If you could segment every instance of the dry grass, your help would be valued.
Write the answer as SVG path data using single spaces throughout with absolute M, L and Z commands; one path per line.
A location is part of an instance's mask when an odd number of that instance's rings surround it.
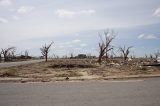
M 124 65 L 119 63 L 107 65 L 103 64 L 104 65 L 98 65 L 96 62 L 96 60 L 90 60 L 78 59 L 80 60 L 74 59 L 59 59 L 50 61 L 46 62 L 43 62 L 26 65 L 13 67 L 7 68 L 1 68 L 0 71 L 0 77 L 13 77 L 32 78 L 46 78 L 65 77 L 74 77 L 89 76 L 89 77 L 97 75 L 96 76 L 104 77 L 111 76 L 129 75 L 150 74 L 160 74 L 160 69 L 158 68 L 153 67 L 149 67 L 137 65 L 134 63 L 129 63 L 128 65 Z
M 0 77 L 18 77 L 18 71 L 15 69 L 9 69 L 5 71 L 3 71 L 0 75 Z
M 75 71 L 71 71 L 67 72 L 55 74 L 55 77 L 75 77 L 84 76 L 80 73 Z

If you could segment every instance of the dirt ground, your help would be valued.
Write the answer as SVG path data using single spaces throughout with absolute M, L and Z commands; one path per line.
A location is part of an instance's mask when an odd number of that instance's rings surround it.
M 143 66 L 142 64 L 133 62 L 129 62 L 128 64 L 124 64 L 116 62 L 102 63 L 104 64 L 100 65 L 95 61 L 97 60 L 87 59 L 54 59 L 56 60 L 51 60 L 47 62 L 32 63 L 32 64 L 17 66 L 12 67 L 8 68 L 1 68 L 0 71 L 0 77 L 3 78 L 27 78 L 42 78 L 46 79 L 55 78 L 61 78 L 65 79 L 66 77 L 73 78 L 71 77 L 82 78 L 100 78 L 114 76 L 120 76 L 139 75 L 145 75 L 156 74 L 160 74 L 160 68 L 158 67 Z

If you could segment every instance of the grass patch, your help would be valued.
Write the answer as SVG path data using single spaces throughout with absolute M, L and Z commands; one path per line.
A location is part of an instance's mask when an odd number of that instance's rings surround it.
M 43 69 L 41 70 L 45 72 L 49 70 L 47 68 L 43 68 L 45 69 Z
M 18 75 L 18 71 L 15 69 L 10 69 L 6 71 L 2 73 L 1 73 L 0 77 L 17 77 Z
M 136 70 L 147 71 L 148 69 L 148 68 L 144 66 L 140 66 L 136 68 Z
M 48 67 L 53 68 L 94 68 L 95 66 L 88 64 L 53 64 L 55 65 L 51 65 Z
M 83 76 L 81 73 L 73 71 L 68 71 L 70 72 L 56 74 L 55 77 L 76 77 Z

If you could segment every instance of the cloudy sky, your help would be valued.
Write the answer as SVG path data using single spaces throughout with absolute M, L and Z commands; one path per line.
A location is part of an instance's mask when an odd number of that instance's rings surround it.
M 49 44 L 52 40 L 54 43 L 50 55 L 68 55 L 71 53 L 77 54 L 78 53 L 85 53 L 98 54 L 98 41 L 99 43 L 98 33 L 103 33 L 104 30 L 108 29 L 112 29 L 118 33 L 116 37 L 113 42 L 113 45 L 117 48 L 120 46 L 135 46 L 132 50 L 132 54 L 139 56 L 143 56 L 144 54 L 148 54 L 153 53 L 160 48 L 160 0 L 0 0 L 0 48 L 5 48 L 13 46 L 17 47 L 17 54 L 22 53 L 26 50 L 28 50 L 32 56 L 41 55 L 39 48 L 45 43 Z

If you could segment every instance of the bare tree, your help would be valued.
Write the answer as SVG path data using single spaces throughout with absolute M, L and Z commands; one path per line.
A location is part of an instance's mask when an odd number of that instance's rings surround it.
M 154 53 L 156 60 L 158 57 L 159 55 L 160 57 L 160 51 L 158 49 L 157 52 Z
M 2 49 L 2 54 L 4 58 L 4 61 L 9 61 L 13 56 L 14 58 L 14 53 L 16 49 L 15 47 L 10 47 L 6 49 Z
M 146 53 L 145 56 L 146 60 L 148 57 Z
M 108 52 L 114 48 L 112 46 L 111 48 L 111 43 L 113 39 L 114 39 L 116 35 L 114 31 L 112 29 L 111 31 L 107 30 L 106 32 L 105 30 L 103 35 L 99 33 L 99 36 L 101 41 L 99 43 L 99 47 L 100 51 L 99 52 L 99 56 L 98 61 L 100 65 L 102 61 L 102 58 L 105 54 L 106 56 L 105 55 L 106 59 L 107 62 L 108 58 Z
M 73 59 L 74 57 L 73 53 L 70 54 L 70 59 Z
M 130 49 L 134 46 L 124 47 L 126 46 L 122 47 L 119 47 L 119 49 L 123 55 L 124 63 L 126 61 L 130 52 Z
M 48 45 L 44 44 L 46 45 L 42 46 L 42 48 L 40 48 L 42 54 L 45 58 L 46 63 L 47 62 L 49 50 L 51 46 L 54 42 L 52 42 Z
M 99 43 L 99 48 L 100 48 L 98 61 L 99 63 L 100 65 L 102 61 L 102 59 L 103 55 L 104 57 L 105 51 L 105 47 L 104 43 Z
M 29 51 L 27 50 L 25 50 L 25 57 L 27 58 L 29 55 Z
M 150 55 L 150 59 L 152 60 L 153 59 L 153 55 L 151 53 Z
M 0 52 L 0 63 L 2 60 L 2 55 L 1 57 L 2 52 Z

